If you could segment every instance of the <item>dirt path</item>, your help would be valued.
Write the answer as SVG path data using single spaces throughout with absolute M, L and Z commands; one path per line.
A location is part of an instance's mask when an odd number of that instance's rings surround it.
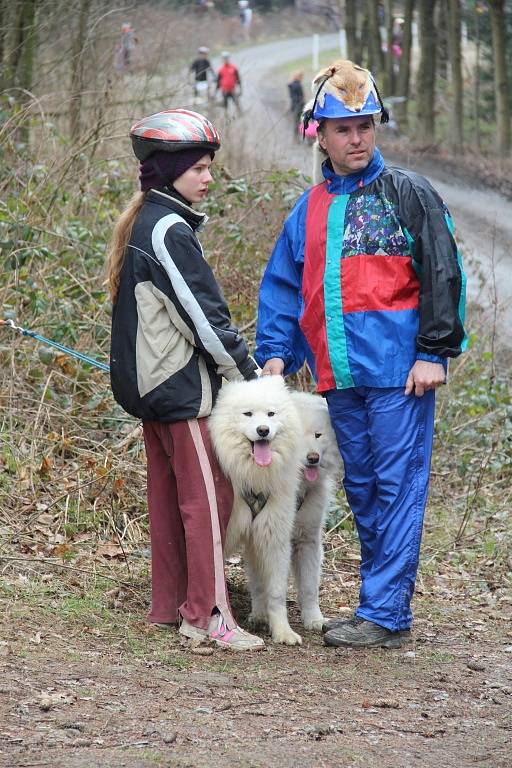
M 339 768 L 462 768 L 475 765 L 487 768 L 507 768 L 511 765 L 512 637 L 506 615 L 481 594 L 471 600 L 448 579 L 439 576 L 423 587 L 426 593 L 417 597 L 414 642 L 400 650 L 371 652 L 326 649 L 318 636 L 305 632 L 303 647 L 290 649 L 268 645 L 266 651 L 241 658 L 216 649 L 204 658 L 180 647 L 175 634 L 149 629 L 142 620 L 141 607 L 127 603 L 103 616 L 90 607 L 63 618 L 62 603 L 43 610 L 20 593 L 23 580 L 7 579 L 21 600 L 4 603 L 3 641 L 0 647 L 0 765 L 5 767 L 104 768 L 167 766 L 206 768 L 219 764 L 248 768 Z M 328 573 L 324 582 L 322 603 L 332 609 L 355 599 L 354 580 Z M 238 614 L 243 617 L 247 609 L 246 595 L 232 582 Z M 45 588 L 56 595 L 63 588 L 60 576 L 47 574 Z M 291 604 L 292 623 L 298 628 L 297 613 Z

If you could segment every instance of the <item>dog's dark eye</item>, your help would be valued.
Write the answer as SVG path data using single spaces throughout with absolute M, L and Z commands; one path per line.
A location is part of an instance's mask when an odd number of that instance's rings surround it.
M 322 433 L 316 432 L 315 434 L 315 438 L 317 439 L 321 437 L 322 435 Z
M 270 411 L 267 413 L 268 417 L 273 417 L 275 414 L 275 412 Z
M 243 413 L 244 416 L 251 417 L 253 415 L 251 411 L 248 411 Z

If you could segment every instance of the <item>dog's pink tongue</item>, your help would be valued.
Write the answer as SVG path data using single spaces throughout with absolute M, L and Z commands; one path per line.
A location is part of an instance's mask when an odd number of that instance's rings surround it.
M 313 482 L 317 480 L 319 472 L 318 467 L 305 467 L 304 472 L 305 476 L 308 481 Z
M 270 445 L 268 441 L 261 440 L 263 441 L 254 441 L 254 457 L 255 463 L 259 466 L 265 467 L 270 465 L 272 461 L 272 455 Z

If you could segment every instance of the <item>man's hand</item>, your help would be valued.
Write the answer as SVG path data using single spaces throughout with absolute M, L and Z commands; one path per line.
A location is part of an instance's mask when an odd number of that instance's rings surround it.
M 261 375 L 278 375 L 282 376 L 284 369 L 284 361 L 280 358 L 271 358 L 265 362 Z
M 404 395 L 410 395 L 414 390 L 415 397 L 422 397 L 426 390 L 435 389 L 445 383 L 445 373 L 443 365 L 439 363 L 434 363 L 421 360 L 417 360 L 411 369 L 407 378 Z

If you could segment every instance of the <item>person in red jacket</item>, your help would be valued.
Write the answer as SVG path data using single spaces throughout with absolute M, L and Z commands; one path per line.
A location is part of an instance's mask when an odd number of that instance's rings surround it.
M 239 97 L 241 94 L 241 82 L 239 72 L 236 66 L 230 62 L 230 53 L 225 51 L 221 54 L 223 63 L 218 72 L 217 79 L 217 90 L 221 91 L 223 99 L 223 106 L 227 110 L 229 100 L 232 100 L 238 112 L 241 112 Z

